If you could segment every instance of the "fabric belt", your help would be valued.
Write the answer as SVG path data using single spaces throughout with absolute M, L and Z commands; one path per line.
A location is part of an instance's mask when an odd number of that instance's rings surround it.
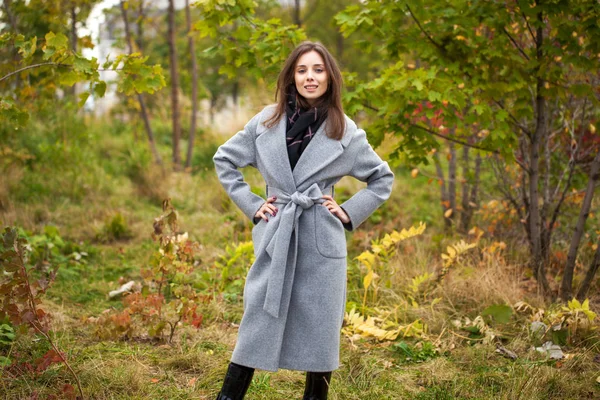
M 268 284 L 263 309 L 274 317 L 278 318 L 284 286 L 286 267 L 291 269 L 292 276 L 295 272 L 298 244 L 298 220 L 303 211 L 310 208 L 315 204 L 321 204 L 326 201 L 322 196 L 333 193 L 333 186 L 321 190 L 317 183 L 313 183 L 309 188 L 302 192 L 297 191 L 291 194 L 272 186 L 267 187 L 267 197 L 276 196 L 277 198 L 273 203 L 278 204 L 279 223 L 268 242 L 266 250 L 271 259 L 269 270 Z M 293 249 L 294 255 L 291 261 L 291 265 L 287 265 L 288 253 Z M 291 241 L 292 232 L 295 232 L 293 245 Z

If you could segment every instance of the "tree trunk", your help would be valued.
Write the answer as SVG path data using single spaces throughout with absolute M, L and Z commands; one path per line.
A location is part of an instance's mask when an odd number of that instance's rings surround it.
M 470 148 L 467 146 L 463 146 L 463 171 L 462 194 L 461 198 L 462 204 L 462 210 L 460 224 L 460 231 L 466 234 L 468 232 L 474 209 L 476 207 L 477 201 L 479 178 L 481 166 L 481 157 L 478 153 L 476 156 L 474 173 L 470 178 L 469 153 Z
M 301 27 L 302 23 L 300 15 L 301 7 L 300 0 L 295 0 L 294 7 L 294 23 L 299 27 Z
M 189 4 L 189 0 L 186 0 L 186 21 L 188 33 L 188 44 L 191 58 L 192 68 L 192 108 L 190 128 L 188 146 L 185 167 L 190 169 L 192 160 L 197 121 L 198 105 L 198 95 L 197 91 L 198 83 L 198 72 L 195 45 L 192 34 L 191 17 Z
M 173 157 L 172 155 L 173 167 L 175 170 L 179 170 L 181 164 L 180 153 L 180 140 L 181 132 L 179 110 L 178 87 L 179 89 L 179 77 L 177 67 L 177 61 L 175 37 L 175 17 L 174 0 L 169 0 L 168 7 L 168 41 L 170 65 L 171 85 L 171 106 L 173 137 Z
M 144 28 L 143 23 L 145 19 L 144 0 L 139 0 L 138 8 L 137 29 L 137 36 L 136 41 L 138 48 L 142 52 L 144 48 L 144 43 L 143 39 L 144 33 Z
M 468 230 L 468 224 L 466 221 L 470 208 L 469 205 L 469 186 L 468 182 L 469 178 L 469 146 L 463 146 L 462 151 L 462 170 L 461 193 L 461 214 L 459 227 L 459 231 L 466 233 Z
M 587 295 L 590 286 L 592 281 L 595 276 L 597 271 L 600 267 L 600 238 L 599 236 L 595 254 L 594 258 L 589 268 L 578 292 L 577 297 L 578 301 L 583 301 Z
M 9 24 L 11 28 L 13 34 L 18 34 L 17 21 L 11 9 L 11 0 L 4 0 L 2 4 L 3 4 L 3 9 L 7 16 Z M 20 74 L 15 74 L 15 81 L 14 92 L 19 92 L 21 87 L 21 79 Z M 13 67 L 17 70 L 19 63 L 19 53 L 15 50 L 12 51 L 12 57 L 14 65 Z M 16 99 L 17 101 L 19 97 L 17 95 Z
M 74 1 L 71 1 L 70 7 L 71 29 L 70 35 L 71 47 L 72 50 L 75 54 L 77 51 L 77 30 L 76 26 L 77 18 L 76 9 Z M 69 93 L 76 104 L 77 100 L 75 97 L 77 93 L 77 83 L 74 83 L 70 89 L 69 87 Z
M 584 232 L 585 224 L 589 215 L 592 201 L 596 184 L 600 179 L 600 151 L 596 155 L 591 165 L 591 169 L 587 186 L 580 212 L 571 241 L 564 272 L 563 278 L 561 284 L 561 298 L 566 301 L 572 297 L 572 285 L 575 263 L 580 242 Z M 588 271 L 588 275 L 593 274 L 589 278 L 590 282 L 595 273 L 594 262 Z M 587 293 L 587 286 L 584 290 L 584 283 L 579 293 Z M 585 280 L 588 280 L 588 276 L 586 276 Z
M 457 163 L 456 150 L 454 142 L 448 140 L 450 159 L 449 158 L 448 175 L 448 193 L 449 207 L 452 211 L 451 215 L 447 219 L 452 227 L 457 212 L 456 195 L 456 181 Z M 451 134 L 453 137 L 454 133 L 452 130 Z
M 445 213 L 449 209 L 449 205 L 448 192 L 446 188 L 446 182 L 443 170 L 439 156 L 438 152 L 435 152 L 433 156 L 434 163 L 436 167 L 436 173 L 438 177 L 440 184 L 440 194 L 443 217 L 445 224 L 445 231 L 448 232 L 451 228 L 451 223 L 450 219 L 444 217 Z
M 533 264 L 533 269 L 538 283 L 538 287 L 544 295 L 550 294 L 550 287 L 545 275 L 545 271 L 544 258 L 542 244 L 541 223 L 539 203 L 539 188 L 540 174 L 539 170 L 540 156 L 539 152 L 542 140 L 547 137 L 545 130 L 547 129 L 547 107 L 546 100 L 542 93 L 544 82 L 542 78 L 538 77 L 536 84 L 536 98 L 535 102 L 536 116 L 536 128 L 530 139 L 531 143 L 530 149 L 529 180 L 529 193 L 530 205 L 529 209 L 530 213 L 529 227 L 533 244 L 532 260 Z M 543 58 L 542 52 L 543 38 L 543 26 L 538 26 L 536 35 L 537 59 L 541 62 Z M 542 13 L 538 13 L 538 22 L 543 25 L 543 18 Z
M 153 132 L 151 127 L 146 105 L 142 94 L 138 93 L 137 98 L 140 105 L 140 113 L 144 124 L 148 139 L 149 144 L 154 157 L 155 163 L 162 166 L 162 160 L 157 150 Z M 129 54 L 133 53 L 133 46 L 129 24 L 127 16 L 127 12 L 123 0 L 121 0 L 120 4 L 122 17 L 124 22 L 125 30 L 126 40 L 128 47 Z

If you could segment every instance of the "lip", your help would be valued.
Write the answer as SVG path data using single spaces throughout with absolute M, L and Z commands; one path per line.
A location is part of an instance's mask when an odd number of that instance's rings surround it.
M 304 86 L 304 89 L 308 91 L 313 91 L 317 89 L 318 87 L 318 85 L 307 85 L 309 86 Z

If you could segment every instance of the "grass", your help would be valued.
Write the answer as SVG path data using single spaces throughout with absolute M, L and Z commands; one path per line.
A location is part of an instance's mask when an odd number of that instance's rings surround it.
M 129 279 L 140 281 L 140 270 L 148 265 L 157 245 L 150 238 L 153 218 L 161 214 L 160 201 L 168 195 L 179 212 L 182 229 L 201 244 L 198 269 L 208 272 L 227 244 L 250 240 L 250 224 L 225 194 L 209 165 L 214 147 L 224 138 L 209 135 L 200 143 L 194 173 L 164 173 L 152 165 L 144 144 L 130 140 L 125 132 L 105 134 L 101 125 L 90 129 L 90 138 L 81 137 L 63 156 L 82 151 L 74 165 L 66 165 L 59 151 L 38 154 L 45 163 L 43 169 L 17 164 L 6 170 L 6 178 L 0 185 L 0 222 L 21 226 L 34 235 L 48 225 L 55 225 L 71 250 L 88 254 L 79 261 L 62 262 L 57 279 L 45 297 L 44 306 L 52 315 L 52 334 L 78 374 L 87 397 L 97 399 L 214 399 L 219 390 L 235 340 L 242 309 L 241 299 L 214 298 L 200 305 L 204 320 L 200 330 L 187 325 L 179 327 L 172 344 L 152 342 L 143 336 L 129 341 L 97 339 L 93 319 L 105 310 L 122 308 L 120 300 L 108 300 L 107 293 Z M 570 357 L 559 362 L 546 360 L 543 355 L 531 349 L 527 317 L 514 315 L 509 324 L 492 326 L 500 333 L 498 342 L 520 355 L 516 362 L 497 355 L 494 345 L 463 339 L 468 333 L 455 328 L 451 321 L 465 317 L 474 318 L 491 304 L 513 304 L 521 299 L 540 307 L 548 307 L 536 294 L 522 266 L 525 251 L 516 238 L 503 253 L 487 257 L 483 251 L 495 238 L 482 238 L 477 249 L 452 268 L 441 283 L 424 289 L 415 308 L 406 302 L 406 290 L 413 277 L 441 269 L 441 252 L 463 237 L 444 234 L 437 188 L 424 175 L 413 179 L 408 168 L 397 168 L 393 196 L 358 231 L 348 234 L 349 302 L 362 303 L 364 272 L 353 258 L 370 247 L 372 239 L 423 220 L 429 225 L 424 235 L 401 243 L 380 277 L 382 283 L 376 300 L 368 304 L 367 310 L 376 314 L 378 308 L 396 309 L 395 316 L 402 324 L 419 319 L 427 325 L 424 338 L 399 338 L 416 349 L 424 342 L 433 342 L 438 353 L 420 362 L 409 361 L 389 343 L 363 338 L 342 338 L 340 369 L 333 373 L 330 400 L 411 399 L 575 399 L 599 397 L 600 389 L 596 386 L 598 341 L 594 332 L 563 348 Z M 6 399 L 43 398 L 61 393 L 65 384 L 74 382 L 61 363 L 39 372 L 27 370 L 25 362 L 33 362 L 46 352 L 49 345 L 32 334 L 20 334 L 13 344 L 0 348 L 0 355 L 7 355 L 15 363 L 0 375 L 0 390 Z M 277 373 L 257 371 L 247 396 L 248 400 L 299 399 L 305 385 L 303 372 L 282 370 Z M 365 185 L 346 177 L 335 188 L 340 203 Z M 243 171 L 254 192 L 265 191 L 260 175 L 253 169 Z M 63 174 L 47 175 L 54 165 L 61 164 Z M 89 172 L 73 181 L 74 173 L 86 166 Z M 434 306 L 430 305 L 433 298 L 442 299 Z

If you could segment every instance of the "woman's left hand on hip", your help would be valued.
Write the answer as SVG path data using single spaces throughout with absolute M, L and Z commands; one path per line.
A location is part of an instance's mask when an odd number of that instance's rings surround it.
M 328 208 L 329 211 L 337 217 L 344 223 L 350 222 L 350 218 L 340 206 L 335 201 L 332 196 L 328 195 L 323 195 L 322 198 L 327 199 L 322 205 Z

